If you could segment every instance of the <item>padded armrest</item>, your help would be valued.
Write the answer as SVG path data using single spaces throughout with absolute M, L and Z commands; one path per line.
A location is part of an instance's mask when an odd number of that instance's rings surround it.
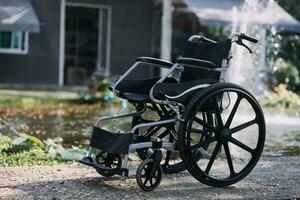
M 177 63 L 185 65 L 192 65 L 196 67 L 198 66 L 201 67 L 214 68 L 218 68 L 218 66 L 214 63 L 206 60 L 202 60 L 193 58 L 182 57 L 184 58 L 179 58 L 177 61 Z
M 140 57 L 136 59 L 138 60 L 137 61 L 148 63 L 153 64 L 161 65 L 163 67 L 167 67 L 169 68 L 173 66 L 173 63 L 163 60 L 149 57 Z

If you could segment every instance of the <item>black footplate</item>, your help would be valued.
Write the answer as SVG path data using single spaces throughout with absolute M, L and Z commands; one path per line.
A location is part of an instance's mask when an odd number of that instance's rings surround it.
M 97 163 L 92 157 L 85 157 L 81 160 L 79 160 L 79 163 L 89 166 L 93 167 L 101 174 L 105 174 L 110 176 L 114 175 L 118 175 L 128 177 L 129 171 L 127 168 L 110 168 Z
M 94 127 L 94 128 L 90 142 L 90 146 L 101 150 L 107 152 L 115 154 L 128 154 L 129 148 L 129 147 L 133 142 L 133 134 L 131 133 L 123 134 L 117 133 L 113 133 L 105 130 L 98 127 Z

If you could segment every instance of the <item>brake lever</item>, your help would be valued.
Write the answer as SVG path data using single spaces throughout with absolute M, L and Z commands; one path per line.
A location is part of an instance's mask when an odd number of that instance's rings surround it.
M 246 45 L 242 42 L 242 39 L 239 39 L 235 42 L 241 46 L 245 47 L 251 54 L 253 53 L 251 49 Z

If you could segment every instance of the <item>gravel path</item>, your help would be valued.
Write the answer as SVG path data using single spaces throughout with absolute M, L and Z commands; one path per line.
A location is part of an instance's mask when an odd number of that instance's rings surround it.
M 0 199 L 160 199 L 243 199 L 275 199 L 300 198 L 300 157 L 270 157 L 264 156 L 254 170 L 254 171 L 243 180 L 233 186 L 225 188 L 217 188 L 209 187 L 198 182 L 194 179 L 186 172 L 173 175 L 164 175 L 163 180 L 159 188 L 152 192 L 142 192 L 136 184 L 134 176 L 131 176 L 128 180 L 123 181 L 116 177 L 108 179 L 100 176 L 91 168 L 78 164 L 52 166 L 32 167 L 14 167 L 0 168 Z M 137 164 L 133 164 L 130 168 L 136 168 Z M 135 170 L 131 170 L 131 174 L 135 174 Z

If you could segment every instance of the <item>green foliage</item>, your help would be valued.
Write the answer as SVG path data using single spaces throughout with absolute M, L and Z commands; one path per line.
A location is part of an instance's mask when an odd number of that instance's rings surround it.
M 19 134 L 19 137 L 18 137 L 12 141 L 9 147 L 9 148 L 6 149 L 6 152 L 12 153 L 16 153 L 24 151 L 28 151 L 33 148 L 40 149 L 44 149 L 44 143 L 36 137 L 25 134 Z
M 86 150 L 78 147 L 73 147 L 69 149 L 65 149 L 60 155 L 60 159 L 64 161 L 71 161 L 78 160 L 82 159 L 87 152 Z
M 48 154 L 52 157 L 62 161 L 72 161 L 81 159 L 87 152 L 85 149 L 77 147 L 73 147 L 68 149 L 65 149 L 62 145 L 62 141 L 64 141 L 60 138 L 56 138 L 52 139 L 47 139 L 45 142 L 46 146 L 46 150 Z
M 40 165 L 51 165 L 68 161 L 72 161 L 81 159 L 86 153 L 86 150 L 78 147 L 73 147 L 66 150 L 62 145 L 62 138 L 49 139 L 44 142 L 40 141 L 38 138 L 24 134 L 20 134 L 17 138 L 13 139 L 7 136 L 0 135 L 0 166 L 20 166 L 27 165 L 25 166 Z
M 298 74 L 298 80 L 300 77 L 300 73 L 299 75 L 300 69 L 300 50 L 299 52 L 300 46 L 300 36 L 295 34 L 293 35 L 283 35 L 281 40 L 280 43 L 280 51 L 278 55 L 278 57 L 282 58 L 286 61 L 291 63 L 297 68 Z M 282 7 L 297 20 L 300 21 L 300 14 L 299 9 L 300 11 L 300 5 L 299 0 L 277 0 L 278 4 Z M 300 86 L 299 84 L 292 90 L 300 90 Z
M 109 78 L 101 76 L 99 77 L 94 77 L 93 82 L 92 80 L 89 84 L 89 88 L 90 88 L 89 92 L 79 92 L 78 95 L 79 97 L 78 102 L 81 103 L 86 103 L 105 102 L 110 102 L 114 100 L 114 95 L 109 89 L 109 84 L 111 81 Z
M 281 7 L 282 7 L 288 12 L 295 18 L 300 21 L 300 11 L 299 13 L 300 7 L 299 0 L 276 0 Z
M 33 105 L 37 105 L 41 104 L 40 100 L 36 98 L 21 97 L 21 96 L 0 95 L 0 107 L 21 107 Z
M 14 153 L 0 152 L 0 166 L 4 167 L 7 166 L 25 166 L 44 165 L 51 165 L 63 162 L 53 157 L 52 157 L 43 150 L 38 148 L 33 148 L 27 151 L 23 151 L 16 153 Z
M 13 141 L 10 137 L 6 136 L 4 136 L 0 134 L 0 152 L 8 150 L 11 146 L 12 145 L 12 141 Z
M 15 108 L 17 107 L 28 108 L 40 105 L 48 104 L 51 105 L 55 105 L 61 103 L 72 103 L 72 100 L 68 99 L 59 99 L 47 97 L 48 98 L 32 97 L 27 97 L 19 95 L 0 95 L 0 108 L 14 107 Z
M 207 38 L 217 41 L 225 41 L 228 37 L 230 34 L 230 30 L 228 28 L 220 26 L 208 26 L 204 36 Z
M 260 100 L 262 105 L 265 107 L 269 107 L 273 108 L 277 110 L 286 111 L 296 113 L 300 113 L 300 96 L 297 94 L 287 89 L 286 85 L 281 84 L 274 88 L 274 92 L 267 92 L 265 93 L 263 98 Z
M 292 65 L 294 66 L 294 71 L 298 71 L 298 80 L 300 77 L 299 73 L 300 69 L 300 50 L 299 52 L 300 46 L 300 36 L 298 35 L 294 35 L 292 36 L 283 36 L 281 40 L 280 45 L 281 47 L 279 52 L 278 57 L 282 58 Z M 299 84 L 294 88 L 296 89 L 300 89 Z
M 78 97 L 78 102 L 81 103 L 92 103 L 99 102 L 100 100 L 100 98 L 97 98 L 96 94 L 95 93 L 87 92 L 79 92 L 78 95 L 79 99 Z
M 282 59 L 278 59 L 274 65 L 272 69 L 269 73 L 270 80 L 270 84 L 271 86 L 281 84 L 283 83 L 288 86 L 287 87 L 288 89 L 293 90 L 300 86 L 300 74 L 298 70 L 295 65 L 293 65 L 290 61 L 286 62 Z
M 95 86 L 95 87 L 97 90 L 97 91 L 105 93 L 108 92 L 108 88 L 111 81 L 112 80 L 108 80 L 110 79 L 106 77 L 101 77 L 100 80 L 96 81 Z

